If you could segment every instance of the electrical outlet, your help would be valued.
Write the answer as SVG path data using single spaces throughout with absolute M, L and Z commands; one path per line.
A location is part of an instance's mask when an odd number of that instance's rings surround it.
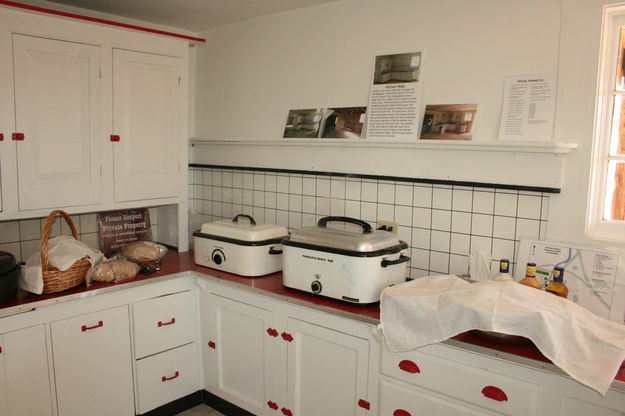
M 398 223 L 396 222 L 391 221 L 387 220 L 378 220 L 377 223 L 377 229 L 379 230 L 383 230 L 392 232 L 396 234 L 398 234 Z

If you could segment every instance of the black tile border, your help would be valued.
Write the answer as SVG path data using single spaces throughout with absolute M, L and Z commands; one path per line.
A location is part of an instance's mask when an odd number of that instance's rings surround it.
M 144 413 L 139 416 L 172 416 L 190 409 L 199 405 L 204 404 L 226 416 L 254 416 L 253 414 L 205 390 L 199 390 L 195 392 L 161 406 L 148 412 Z
M 479 188 L 505 189 L 512 190 L 548 193 L 557 194 L 561 193 L 561 188 L 539 187 L 520 185 L 499 184 L 478 182 L 446 180 L 421 178 L 413 178 L 392 176 L 348 173 L 336 172 L 314 171 L 287 169 L 256 167 L 250 167 L 219 165 L 195 163 L 189 163 L 188 168 L 197 168 L 220 169 L 250 171 L 262 171 L 278 173 L 299 174 L 306 175 L 336 177 L 365 179 L 414 183 L 424 183 L 438 185 L 449 185 Z

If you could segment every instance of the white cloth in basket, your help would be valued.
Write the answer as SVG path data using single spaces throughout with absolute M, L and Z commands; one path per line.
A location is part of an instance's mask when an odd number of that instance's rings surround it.
M 92 267 L 89 270 L 86 277 L 87 286 L 89 286 L 93 267 L 101 262 L 104 258 L 103 254 L 98 250 L 92 249 L 82 242 L 70 236 L 59 236 L 48 240 L 48 263 L 62 271 L 69 269 L 75 262 L 85 257 L 90 262 Z M 22 289 L 37 294 L 42 294 L 44 286 L 42 275 L 41 255 L 39 251 L 29 256 L 25 265 L 21 269 L 19 285 Z
M 453 275 L 442 275 L 421 278 L 385 289 L 381 295 L 381 329 L 391 352 L 409 351 L 428 344 L 437 343 L 472 329 L 488 330 L 506 334 L 523 336 L 531 340 L 546 357 L 577 381 L 590 387 L 604 396 L 625 357 L 625 326 L 598 316 L 566 299 L 513 282 L 487 281 L 472 284 Z

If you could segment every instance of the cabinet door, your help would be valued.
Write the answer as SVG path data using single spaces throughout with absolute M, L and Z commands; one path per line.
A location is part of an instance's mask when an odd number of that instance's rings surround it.
M 55 375 L 59 416 L 129 416 L 134 415 L 134 401 L 128 306 L 121 306 L 115 308 L 54 322 L 51 325 Z
M 99 47 L 89 45 L 20 35 L 13 35 L 15 90 L 15 130 L 25 136 L 17 144 L 19 210 L 23 210 L 95 204 L 101 202 L 101 186 L 99 138 L 101 137 L 100 110 Z
M 52 415 L 52 404 L 50 382 L 48 370 L 48 359 L 45 336 L 44 325 L 36 326 L 0 335 L 0 415 L 29 416 L 41 416 Z
M 267 415 L 270 410 L 265 403 L 271 399 L 271 352 L 273 337 L 268 334 L 267 329 L 271 328 L 270 323 L 272 316 L 270 311 L 208 293 L 203 295 L 203 349 L 205 382 L 207 390 L 257 415 Z
M 180 102 L 179 70 L 180 62 L 178 58 L 131 51 L 113 49 L 113 134 L 119 137 L 119 141 L 114 143 L 115 197 L 116 201 L 127 201 L 168 197 L 174 197 L 178 195 L 179 162 L 178 155 L 181 139 L 179 114 Z
M 366 410 L 358 406 L 359 399 L 366 400 L 369 357 L 369 344 L 367 340 L 294 319 L 289 317 L 287 327 L 292 339 L 288 344 L 288 408 L 294 416 L 327 415 L 347 416 L 354 415 L 367 415 Z

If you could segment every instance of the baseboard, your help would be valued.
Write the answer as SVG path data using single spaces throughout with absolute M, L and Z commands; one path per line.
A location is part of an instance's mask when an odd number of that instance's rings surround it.
M 205 390 L 199 390 L 191 394 L 161 406 L 143 414 L 140 416 L 172 416 L 201 404 L 205 404 L 215 410 L 226 416 L 255 416 L 255 415 L 227 401 L 222 399 L 215 395 Z

